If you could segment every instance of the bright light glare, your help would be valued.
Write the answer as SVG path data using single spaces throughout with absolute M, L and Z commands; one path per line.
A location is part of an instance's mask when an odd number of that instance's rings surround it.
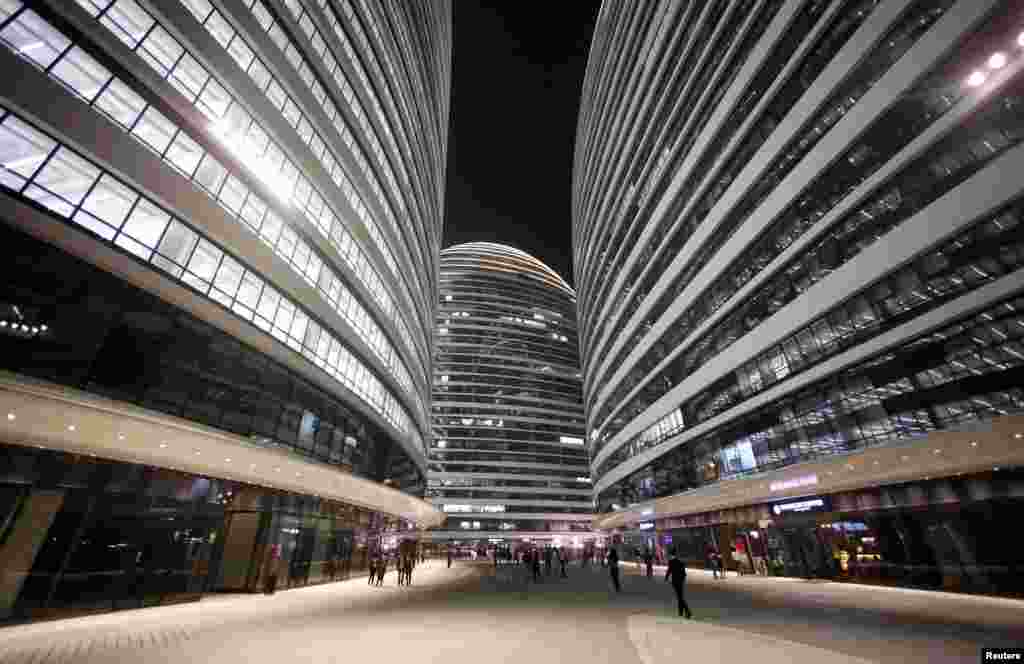
M 1024 47 L 1024 32 L 1022 32 L 1018 37 L 1017 42 L 1019 46 Z
M 1003 67 L 1007 62 L 1007 57 L 1004 53 L 998 52 L 990 57 L 988 61 L 988 66 L 992 69 L 999 69 Z
M 270 189 L 276 194 L 281 201 L 290 204 L 290 195 L 295 183 L 290 184 L 264 160 L 263 156 L 257 153 L 246 138 L 239 133 L 235 132 L 228 121 L 222 119 L 212 124 L 210 128 L 212 133 L 217 136 L 226 148 L 243 163 Z
M 972 87 L 976 87 L 979 86 L 985 82 L 986 78 L 985 74 L 979 71 L 975 71 L 969 76 L 967 80 L 967 84 Z

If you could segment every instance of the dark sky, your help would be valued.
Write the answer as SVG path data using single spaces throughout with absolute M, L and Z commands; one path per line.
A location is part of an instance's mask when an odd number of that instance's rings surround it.
M 579 99 L 591 36 L 600 3 L 593 0 L 573 0 L 561 14 L 555 9 L 562 3 L 496 2 L 458 0 L 454 2 L 454 43 L 444 246 L 479 240 L 507 243 L 537 256 L 571 282 L 571 168 Z

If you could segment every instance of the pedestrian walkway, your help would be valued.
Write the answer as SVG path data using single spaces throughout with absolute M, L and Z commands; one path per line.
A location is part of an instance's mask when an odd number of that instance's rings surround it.
M 410 661 L 451 664 L 554 662 L 641 664 L 756 661 L 760 664 L 795 661 L 824 661 L 842 664 L 883 664 L 977 662 L 980 647 L 1024 644 L 1024 601 L 840 584 L 811 584 L 795 579 L 732 577 L 720 582 L 697 570 L 690 573 L 686 592 L 696 620 L 676 618 L 673 592 L 662 576 L 649 579 L 626 567 L 621 594 L 612 591 L 607 568 L 570 566 L 567 578 L 545 575 L 539 583 L 525 581 L 525 569 L 457 561 L 450 570 L 443 559 L 416 567 L 412 587 L 398 587 L 392 570 L 382 588 L 370 587 L 360 579 L 286 591 L 273 595 L 207 597 L 203 602 L 0 628 L 0 664 L 87 664 L 143 662 L 149 664 L 214 661 L 219 664 L 301 662 L 345 663 L 367 658 L 375 662 Z

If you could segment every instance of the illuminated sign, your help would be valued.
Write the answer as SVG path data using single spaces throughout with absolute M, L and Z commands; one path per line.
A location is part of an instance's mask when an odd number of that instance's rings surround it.
M 788 512 L 807 512 L 825 508 L 825 501 L 820 498 L 816 498 L 806 500 L 788 503 L 782 503 L 773 505 L 772 510 L 777 516 Z
M 793 479 L 775 482 L 770 483 L 769 487 L 771 492 L 788 490 L 808 486 L 818 485 L 818 479 L 816 475 L 809 475 Z
M 639 528 L 641 530 L 649 530 L 654 528 L 655 526 L 656 525 L 652 522 L 643 522 L 645 523 L 640 523 Z

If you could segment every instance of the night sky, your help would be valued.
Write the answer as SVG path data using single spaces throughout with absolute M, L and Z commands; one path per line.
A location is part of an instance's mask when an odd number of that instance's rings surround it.
M 592 0 L 575 0 L 567 5 L 572 11 L 551 11 L 557 4 L 506 1 L 492 3 L 474 0 L 455 0 L 454 5 L 454 42 L 444 247 L 463 242 L 484 240 L 509 244 L 540 258 L 572 284 L 571 231 L 571 180 L 573 148 L 581 87 L 591 38 L 600 3 Z

